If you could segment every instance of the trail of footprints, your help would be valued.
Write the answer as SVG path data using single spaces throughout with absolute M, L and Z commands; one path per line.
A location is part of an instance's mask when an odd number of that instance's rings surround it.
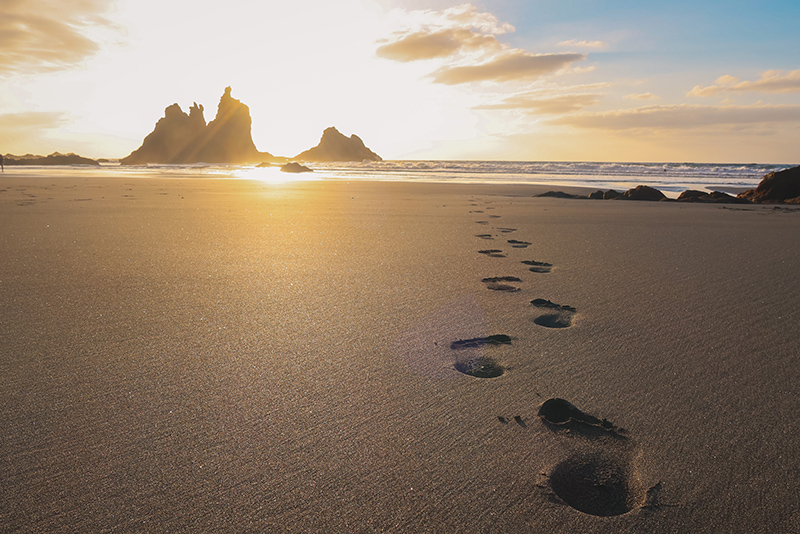
M 552 398 L 540 404 L 537 415 L 542 424 L 565 440 L 576 436 L 583 438 L 573 444 L 565 458 L 541 474 L 545 482 L 540 486 L 548 492 L 554 502 L 567 505 L 583 513 L 601 517 L 622 515 L 636 509 L 655 509 L 658 505 L 656 499 L 661 487 L 660 483 L 646 490 L 642 484 L 635 461 L 640 452 L 634 441 L 628 437 L 626 431 L 613 425 L 610 421 L 587 414 L 566 400 L 558 398 Z M 456 354 L 454 368 L 460 372 L 478 378 L 496 378 L 504 374 L 507 369 L 494 358 L 484 354 L 484 348 L 512 345 L 513 338 L 503 333 L 485 337 L 452 341 L 450 347 Z M 562 329 L 572 326 L 577 312 L 576 308 L 541 298 L 530 300 L 530 306 L 536 313 L 532 323 L 545 328 Z M 520 292 L 522 279 L 515 276 L 496 276 L 481 279 L 489 290 L 512 293 Z M 523 264 L 533 273 L 546 274 L 552 272 L 553 264 L 538 260 L 523 260 Z M 513 423 L 525 429 L 528 423 L 519 415 L 509 418 L 499 414 L 496 419 L 505 426 Z M 494 258 L 507 258 L 506 252 L 499 248 L 478 250 L 480 254 Z M 516 249 L 527 249 L 533 243 L 507 238 L 506 243 Z M 483 233 L 475 235 L 478 239 L 495 241 L 500 238 L 497 234 Z M 498 227 L 494 231 L 500 234 L 516 232 L 516 228 Z M 483 210 L 474 210 L 469 213 L 481 213 L 494 207 L 486 205 Z M 477 224 L 488 225 L 490 221 L 482 220 Z M 501 215 L 489 215 L 495 220 Z

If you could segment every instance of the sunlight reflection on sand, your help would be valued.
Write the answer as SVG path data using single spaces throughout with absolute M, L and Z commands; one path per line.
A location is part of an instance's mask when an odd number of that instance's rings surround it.
M 230 175 L 235 178 L 259 181 L 268 184 L 283 184 L 292 182 L 313 181 L 318 181 L 323 178 L 315 176 L 310 173 L 296 174 L 282 172 L 279 167 L 241 167 L 230 169 Z

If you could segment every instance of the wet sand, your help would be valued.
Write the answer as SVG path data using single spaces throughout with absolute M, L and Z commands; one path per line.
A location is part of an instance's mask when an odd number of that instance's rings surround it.
M 17 177 L 0 175 L 0 532 L 176 532 L 800 532 L 798 349 L 800 345 L 800 212 L 791 209 L 533 198 L 548 187 L 319 181 L 280 184 L 218 179 Z

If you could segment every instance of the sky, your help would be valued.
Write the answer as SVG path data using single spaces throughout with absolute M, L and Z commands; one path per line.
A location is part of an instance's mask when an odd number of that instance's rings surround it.
M 255 146 L 274 155 L 293 156 L 317 144 L 324 128 L 334 126 L 346 135 L 356 134 L 385 159 L 527 160 L 532 161 L 672 161 L 797 164 L 800 159 L 800 1 L 767 1 L 487 0 L 464 3 L 435 0 L 225 0 L 0 0 L 0 154 L 75 152 L 88 157 L 120 158 L 137 148 L 170 104 L 178 103 L 186 112 L 193 102 L 204 105 L 206 121 L 212 120 L 225 86 L 251 110 Z

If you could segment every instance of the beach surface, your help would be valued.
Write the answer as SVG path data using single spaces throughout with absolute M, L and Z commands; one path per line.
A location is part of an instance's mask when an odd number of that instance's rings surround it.
M 800 400 L 796 394 L 800 376 L 800 212 L 789 208 L 535 198 L 544 186 L 324 181 L 269 183 L 248 180 L 120 177 L 0 176 L 0 532 L 664 532 L 800 532 Z

